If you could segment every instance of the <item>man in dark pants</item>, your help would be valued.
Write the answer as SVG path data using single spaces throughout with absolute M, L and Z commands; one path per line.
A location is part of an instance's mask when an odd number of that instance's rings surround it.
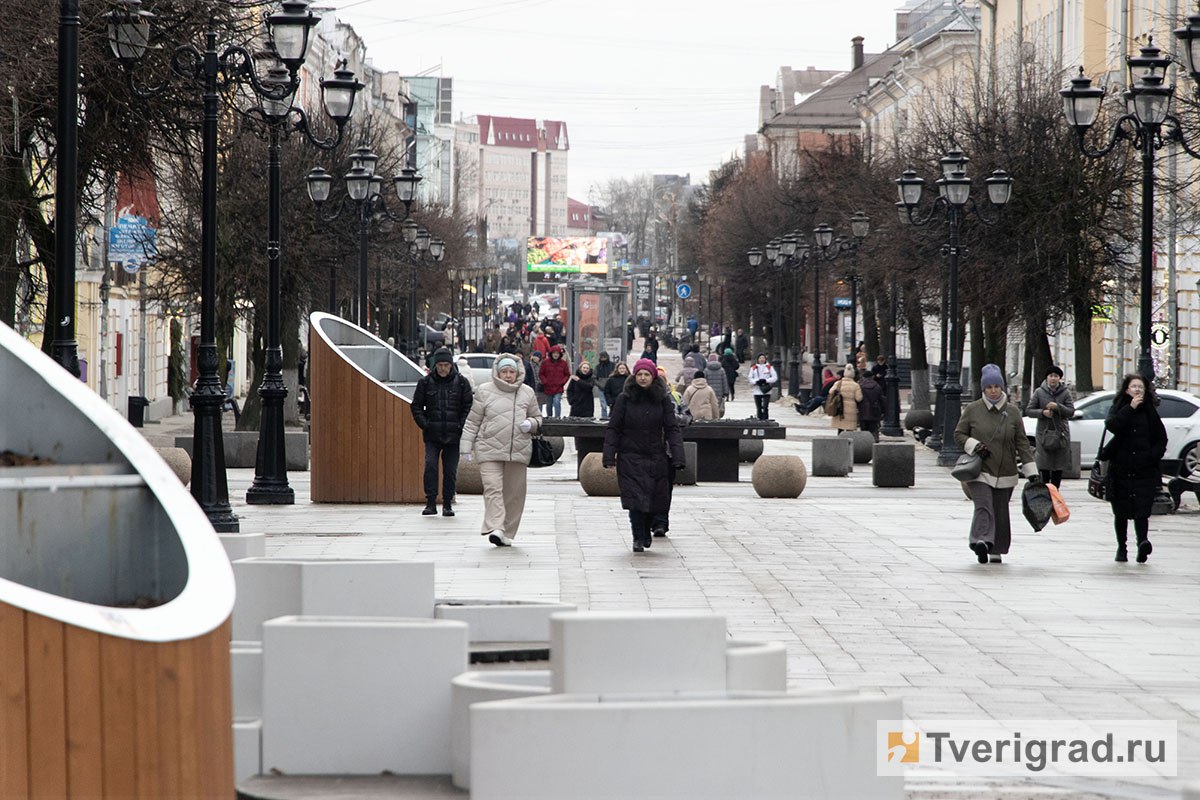
M 423 432 L 425 448 L 424 490 L 428 501 L 422 515 L 435 515 L 437 511 L 438 479 L 438 458 L 442 460 L 442 486 L 443 516 L 453 516 L 452 503 L 455 494 L 460 438 L 473 401 L 472 391 L 468 381 L 454 366 L 452 353 L 444 347 L 436 350 L 433 356 L 433 370 L 418 381 L 414 394 L 411 408 L 414 419 Z

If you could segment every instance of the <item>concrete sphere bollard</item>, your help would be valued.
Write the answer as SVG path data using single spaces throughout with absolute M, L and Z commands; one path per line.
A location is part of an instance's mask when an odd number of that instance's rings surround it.
M 853 464 L 863 464 L 870 463 L 872 456 L 872 452 L 875 442 L 874 437 L 869 431 L 852 431 L 842 435 L 851 440 L 853 452 Z
M 458 466 L 456 481 L 456 495 L 482 495 L 483 489 L 478 461 L 464 461 L 460 458 Z
M 739 439 L 738 450 L 739 462 L 744 463 L 753 463 L 764 453 L 764 441 L 761 439 Z
M 579 467 L 579 483 L 588 496 L 620 496 L 616 469 L 604 469 L 603 464 L 603 457 L 601 452 L 592 452 L 585 456 Z
M 173 447 L 156 447 L 155 450 L 184 486 L 190 483 L 192 460 L 187 451 L 181 448 Z
M 764 455 L 755 462 L 752 471 L 752 484 L 758 496 L 765 498 L 798 498 L 804 489 L 807 481 L 807 470 L 801 458 L 793 455 Z
M 912 430 L 917 427 L 932 429 L 934 422 L 934 413 L 926 409 L 911 409 L 904 415 L 903 426 L 906 430 Z
M 849 438 L 841 436 L 822 436 L 812 439 L 812 454 L 813 468 L 812 475 L 820 477 L 844 477 L 852 471 L 853 461 L 852 443 Z

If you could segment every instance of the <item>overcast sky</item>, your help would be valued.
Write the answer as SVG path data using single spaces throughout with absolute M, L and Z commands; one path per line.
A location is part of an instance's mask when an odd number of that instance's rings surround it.
M 879 52 L 895 40 L 895 10 L 903 0 L 702 0 L 693 3 L 676 0 L 450 0 L 413 4 L 384 0 L 328 0 L 314 4 L 332 8 L 365 39 L 368 55 L 378 68 L 410 74 L 437 74 L 454 78 L 454 119 L 476 114 L 564 120 L 570 136 L 569 194 L 586 202 L 591 185 L 611 178 L 647 173 L 690 173 L 693 184 L 706 181 L 708 172 L 742 148 L 743 136 L 756 128 L 759 85 L 774 84 L 779 66 L 848 69 L 853 36 L 863 35 L 867 53 Z

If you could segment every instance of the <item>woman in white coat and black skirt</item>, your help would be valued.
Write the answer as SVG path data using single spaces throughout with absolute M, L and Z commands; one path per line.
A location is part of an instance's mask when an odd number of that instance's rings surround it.
M 674 471 L 684 467 L 682 435 L 677 423 L 674 406 L 665 381 L 658 380 L 656 365 L 647 358 L 635 362 L 633 374 L 611 409 L 603 450 L 604 468 L 616 468 L 622 507 L 628 511 L 631 525 L 634 552 L 642 552 L 651 546 L 654 520 L 665 520 L 670 509 Z

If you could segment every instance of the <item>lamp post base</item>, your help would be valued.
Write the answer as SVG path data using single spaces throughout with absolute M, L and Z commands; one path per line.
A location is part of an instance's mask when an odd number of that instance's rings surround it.
M 799 355 L 795 349 L 791 349 L 788 363 L 789 373 L 789 385 L 788 390 L 790 398 L 797 398 L 799 394 L 800 374 L 800 370 Z
M 958 424 L 961 414 L 961 401 L 962 387 L 956 383 L 948 382 L 943 390 L 944 415 L 942 430 L 942 443 L 936 462 L 941 466 L 952 466 L 964 452 L 955 440 L 954 431 Z
M 280 348 L 276 347 L 267 351 L 264 379 L 258 390 L 262 403 L 262 413 L 256 459 L 256 473 L 252 485 L 247 489 L 246 502 L 250 504 L 273 504 L 277 505 L 294 504 L 294 492 L 288 484 L 286 469 L 286 459 L 284 425 L 284 403 L 288 394 L 282 375 L 282 353 Z
M 225 399 L 214 370 L 203 371 L 196 391 L 191 399 L 194 416 L 192 473 L 190 483 L 192 494 L 204 512 L 215 531 L 225 533 L 239 533 L 240 525 L 229 504 L 221 424 L 222 408 Z M 215 354 L 209 358 L 215 364 Z M 203 351 L 201 361 L 205 361 Z
M 899 389 L 899 378 L 895 356 L 891 355 L 888 359 L 888 370 L 885 380 L 886 392 L 885 415 L 880 431 L 881 435 L 892 437 L 904 437 L 904 430 L 900 423 L 899 410 L 900 406 Z

